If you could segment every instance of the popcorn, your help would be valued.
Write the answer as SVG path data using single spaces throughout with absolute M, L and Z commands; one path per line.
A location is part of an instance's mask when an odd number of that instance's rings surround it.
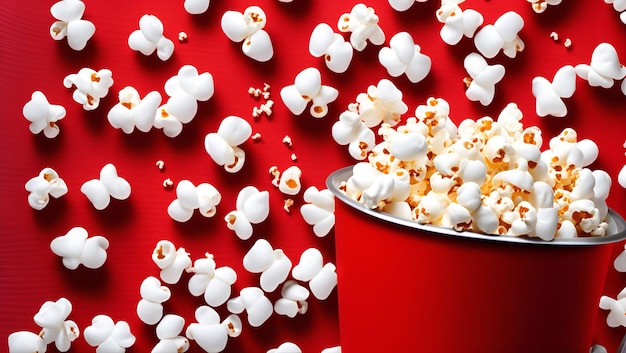
M 293 263 L 288 258 L 281 249 L 273 249 L 268 241 L 263 239 L 258 239 L 246 254 L 243 259 L 243 264 L 245 269 L 252 273 L 261 273 L 260 280 L 260 286 L 266 292 L 272 292 L 282 283 L 286 280 Z
M 75 87 L 73 94 L 74 101 L 82 105 L 84 110 L 95 110 L 99 105 L 100 99 L 104 98 L 108 93 L 110 87 L 113 85 L 112 72 L 107 69 L 102 69 L 97 72 L 89 68 L 83 68 L 76 74 L 71 74 L 65 77 L 63 81 L 64 86 L 67 88 Z
M 219 315 L 215 310 L 208 306 L 199 306 L 195 312 L 195 317 L 198 323 L 193 323 L 188 326 L 186 330 L 186 335 L 189 339 L 194 340 L 204 351 L 214 353 L 222 352 L 226 348 L 228 337 L 237 337 L 241 333 L 242 327 L 241 321 L 237 315 L 229 315 L 221 324 Z
M 178 33 L 178 38 L 179 42 L 183 43 L 187 41 L 188 37 L 187 33 L 183 31 L 182 31 Z
M 163 24 L 159 18 L 153 15 L 145 14 L 139 19 L 139 29 L 132 32 L 128 38 L 128 44 L 131 49 L 140 52 L 144 55 L 149 56 L 156 50 L 158 58 L 163 61 L 167 61 L 172 55 L 174 51 L 174 43 L 163 35 L 164 29 Z
M 173 187 L 174 184 L 171 178 L 167 178 L 163 181 L 162 185 L 165 189 L 169 189 Z
M 626 163 L 620 170 L 618 174 L 618 182 L 621 187 L 626 188 Z
M 564 47 L 568 49 L 571 48 L 572 44 L 572 40 L 570 38 L 566 38 L 563 45 L 564 45 Z
M 283 205 L 283 210 L 284 208 L 285 212 L 289 213 L 291 212 L 291 208 L 293 205 L 295 200 L 288 198 L 286 200 L 285 198 Z
M 159 170 L 160 171 L 164 171 L 165 169 L 165 162 L 162 160 L 158 160 L 155 164 L 156 166 Z
M 288 148 L 292 148 L 293 147 L 293 143 L 292 139 L 289 135 L 285 135 L 282 141 L 282 143 L 286 145 Z
M 559 38 L 558 33 L 553 31 L 553 32 L 550 33 L 550 39 L 551 37 L 554 41 L 558 41 Z
M 273 177 L 272 184 L 273 185 L 277 188 L 279 187 L 280 178 L 280 174 L 281 174 L 277 166 L 271 166 L 268 172 Z
M 494 23 L 483 27 L 475 34 L 474 41 L 476 47 L 481 54 L 487 58 L 492 58 L 496 56 L 501 49 L 507 57 L 513 58 L 524 49 L 524 43 L 517 34 L 524 27 L 524 22 L 521 16 L 515 12 L 509 11 L 499 17 Z
M 380 50 L 378 55 L 379 61 L 387 70 L 387 71 L 393 78 L 405 74 L 412 83 L 416 83 L 424 79 L 429 73 L 431 66 L 431 58 L 419 52 L 421 49 L 419 45 L 415 44 L 410 34 L 406 32 L 399 32 L 392 37 L 390 41 L 390 47 L 384 47 Z
M 381 79 L 376 86 L 370 85 L 365 93 L 358 94 L 356 100 L 356 108 L 351 107 L 347 110 L 358 112 L 361 119 L 367 127 L 373 127 L 378 125 L 382 122 L 394 127 L 400 120 L 400 116 L 408 111 L 408 106 L 402 100 L 403 94 L 392 82 L 386 79 Z
M 620 14 L 619 18 L 625 25 L 626 23 L 626 1 L 622 0 L 605 0 L 603 1 L 607 4 L 612 4 L 615 11 L 619 12 Z
M 279 190 L 284 194 L 289 195 L 296 195 L 300 192 L 302 185 L 300 180 L 302 173 L 299 167 L 295 166 L 291 166 L 284 171 L 280 177 L 278 185 Z
M 176 193 L 177 198 L 170 203 L 167 210 L 169 216 L 174 220 L 180 222 L 186 222 L 192 217 L 195 210 L 198 209 L 203 216 L 209 218 L 214 216 L 216 212 L 216 207 L 221 201 L 221 195 L 215 187 L 207 183 L 202 183 L 196 186 L 188 180 L 182 180 L 177 184 Z
M 34 333 L 26 331 L 19 331 L 11 333 L 8 337 L 8 345 L 9 353 L 21 353 L 42 352 L 42 353 L 46 351 L 46 344 L 40 336 Z
M 366 158 L 368 152 L 372 149 L 375 144 L 375 136 L 374 134 L 361 119 L 358 112 L 350 111 L 345 111 L 339 115 L 339 120 L 333 124 L 332 131 L 332 137 L 339 145 L 349 145 L 348 149 L 351 156 L 357 160 L 362 160 Z
M 66 320 L 72 309 L 72 305 L 70 301 L 65 298 L 60 298 L 55 302 L 51 301 L 47 301 L 42 305 L 37 314 L 34 315 L 34 320 L 36 324 L 43 328 L 39 335 L 43 340 L 46 345 L 52 342 L 54 342 L 57 349 L 61 352 L 65 352 L 69 350 L 72 342 L 79 337 L 80 332 L 78 327 L 74 321 L 70 320 Z
M 464 60 L 464 66 L 472 78 L 465 93 L 468 99 L 474 101 L 478 101 L 484 106 L 489 105 L 493 100 L 495 93 L 495 84 L 501 81 L 505 73 L 505 68 L 501 65 L 488 65 L 483 57 L 476 53 L 469 53 Z
M 361 51 L 365 49 L 368 40 L 375 45 L 380 45 L 384 43 L 386 36 L 378 24 L 379 18 L 375 13 L 374 9 L 358 2 L 352 9 L 350 13 L 345 13 L 340 16 L 337 26 L 340 32 L 350 32 L 350 42 L 354 49 Z
M 239 191 L 236 203 L 236 210 L 229 212 L 225 217 L 226 224 L 229 229 L 234 230 L 236 234 L 240 239 L 245 240 L 249 239 L 253 232 L 252 224 L 257 224 L 263 222 L 269 215 L 269 191 L 259 191 L 255 186 L 248 186 Z
M 195 14 L 193 15 L 201 14 L 205 13 L 207 11 L 210 4 L 210 0 L 185 0 L 184 5 L 185 10 L 190 14 Z
M 223 166 L 226 171 L 230 173 L 236 173 L 243 167 L 245 160 L 245 152 L 238 146 L 245 142 L 252 135 L 252 128 L 250 124 L 242 118 L 235 116 L 229 116 L 223 119 L 216 133 L 211 133 L 206 135 L 204 144 L 207 152 L 218 165 Z
M 135 343 L 136 339 L 134 335 L 131 333 L 129 325 L 126 321 L 122 321 L 114 322 L 108 315 L 97 315 L 92 320 L 92 324 L 84 329 L 84 337 L 88 344 L 93 347 L 97 347 L 96 353 L 115 352 L 124 352 Z
M 25 185 L 25 189 L 30 193 L 28 197 L 28 202 L 31 207 L 36 210 L 41 210 L 46 207 L 49 202 L 49 197 L 59 198 L 68 192 L 68 188 L 64 180 L 60 178 L 57 172 L 51 168 L 44 168 L 39 174 L 39 175 L 30 179 Z
M 264 62 L 268 61 L 272 58 L 274 53 L 272 43 L 268 33 L 264 30 L 267 20 L 265 13 L 259 6 L 250 6 L 242 13 L 235 11 L 226 11 L 221 18 L 221 28 L 225 35 L 233 42 L 243 42 L 242 49 L 245 55 L 260 62 Z
M 548 5 L 556 5 L 560 4 L 562 0 L 527 0 L 531 5 L 531 6 L 535 13 L 542 13 L 547 9 Z
M 60 132 L 57 122 L 65 117 L 66 111 L 64 107 L 60 105 L 51 105 L 44 94 L 40 91 L 34 91 L 30 99 L 24 106 L 22 111 L 25 118 L 30 122 L 29 129 L 33 134 L 38 134 L 43 131 L 44 135 L 48 138 L 55 138 Z
M 213 307 L 219 306 L 227 301 L 231 294 L 231 287 L 235 282 L 237 278 L 237 274 L 232 268 L 225 266 L 217 268 L 212 254 L 206 253 L 204 258 L 195 260 L 193 267 L 188 268 L 186 271 L 193 274 L 188 283 L 188 289 L 191 294 L 195 296 L 203 295 L 207 304 Z
M 402 12 L 407 10 L 416 2 L 425 2 L 428 0 L 388 0 L 388 1 L 390 5 L 394 10 Z
M 295 344 L 291 342 L 285 342 L 276 348 L 271 349 L 266 352 L 268 353 L 302 353 L 301 349 Z
M 177 249 L 176 248 L 173 243 L 167 240 L 160 240 L 155 247 L 152 254 L 152 261 L 161 269 L 160 274 L 160 279 L 169 284 L 174 284 L 178 282 L 183 272 L 191 268 L 192 262 L 189 256 L 185 249 L 181 247 Z
M 318 69 L 310 67 L 296 75 L 294 85 L 283 87 L 280 92 L 283 102 L 292 113 L 296 115 L 301 115 L 309 102 L 313 102 L 309 113 L 316 118 L 322 118 L 328 113 L 328 109 L 327 105 L 335 100 L 338 95 L 338 90 L 332 87 L 321 84 L 321 75 Z
M 607 353 L 607 350 L 603 346 L 598 344 L 595 344 L 591 346 L 589 353 Z
M 624 250 L 615 258 L 614 263 L 614 267 L 617 271 L 622 272 L 626 272 L 626 246 L 625 244 Z
M 73 227 L 67 234 L 57 237 L 51 241 L 50 246 L 53 253 L 63 258 L 63 265 L 69 269 L 74 270 L 81 264 L 90 269 L 96 269 L 101 267 L 106 260 L 107 256 L 106 250 L 109 245 L 109 241 L 105 238 L 99 235 L 90 237 L 85 229 L 81 227 Z
M 335 265 L 329 262 L 323 265 L 323 260 L 321 252 L 317 249 L 313 248 L 308 248 L 301 255 L 298 265 L 294 266 L 292 270 L 292 275 L 294 279 L 309 283 L 309 287 L 313 295 L 320 300 L 325 300 L 330 294 L 337 284 L 337 275 Z
M 567 115 L 567 108 L 561 98 L 570 98 L 573 94 L 575 90 L 576 80 L 576 73 L 574 67 L 567 65 L 559 69 L 556 73 L 552 82 L 540 76 L 536 77 L 532 80 L 532 92 L 536 99 L 536 111 L 537 115 L 543 117 L 549 115 L 557 117 L 563 117 Z
M 327 23 L 321 23 L 316 26 L 311 34 L 309 42 L 309 51 L 312 56 L 317 57 L 324 57 L 324 61 L 327 67 L 332 71 L 336 73 L 342 73 L 347 71 L 353 57 L 353 50 L 352 45 L 344 40 L 343 36 L 337 33 L 334 33 L 332 28 Z
M 248 322 L 252 327 L 260 327 L 272 314 L 273 310 L 273 306 L 269 299 L 264 295 L 263 290 L 257 287 L 246 287 L 240 290 L 240 296 L 228 300 L 227 307 L 230 312 L 235 314 L 239 314 L 246 310 Z
M 136 89 L 127 85 L 118 94 L 120 102 L 111 108 L 107 116 L 109 122 L 115 129 L 120 129 L 127 134 L 132 133 L 135 127 L 142 132 L 148 132 L 153 126 L 157 110 L 161 102 L 161 95 L 156 91 L 152 91 L 146 95 L 142 100 Z
M 118 176 L 116 167 L 112 164 L 107 164 L 101 169 L 99 179 L 93 179 L 86 182 L 81 186 L 81 192 L 86 195 L 89 200 L 97 210 L 103 210 L 109 205 L 111 197 L 112 197 L 118 200 L 125 200 L 130 196 L 131 190 L 130 184 L 123 178 Z
M 482 14 L 472 9 L 462 10 L 459 5 L 465 0 L 445 0 L 441 2 L 441 7 L 437 10 L 436 15 L 438 21 L 444 24 L 440 32 L 440 36 L 444 42 L 450 45 L 455 45 L 465 36 L 472 39 L 479 26 L 483 25 L 484 19 Z
M 141 299 L 138 303 L 136 311 L 141 321 L 149 325 L 153 325 L 159 322 L 163 316 L 163 308 L 162 303 L 170 299 L 171 295 L 169 288 L 162 286 L 160 281 L 156 277 L 150 276 L 142 281 L 140 288 L 140 293 Z
M 57 21 L 52 24 L 50 28 L 50 35 L 55 40 L 60 40 L 66 37 L 68 44 L 73 50 L 80 51 L 85 47 L 89 39 L 93 36 L 96 28 L 92 22 L 82 19 L 85 9 L 85 4 L 79 0 L 62 0 L 55 3 L 50 9 L 51 14 Z
M 185 325 L 185 320 L 180 316 L 172 314 L 169 314 L 164 316 L 157 326 L 156 331 L 157 338 L 161 341 L 152 349 L 152 353 L 165 352 L 186 352 L 189 348 L 190 344 L 187 338 L 180 335 Z
M 322 350 L 321 353 L 341 353 L 341 346 L 333 346 L 335 347 L 330 347 Z
M 578 76 L 588 81 L 589 85 L 593 87 L 611 88 L 614 84 L 614 80 L 620 80 L 626 77 L 626 67 L 620 63 L 616 50 L 610 43 L 600 43 L 593 51 L 590 64 L 580 64 L 575 66 L 575 70 Z
M 622 326 L 626 327 L 626 287 L 618 294 L 616 299 L 607 296 L 603 296 L 600 298 L 599 307 L 605 310 L 611 310 L 607 316 L 606 321 L 609 327 L 617 327 Z
M 276 301 L 274 305 L 274 310 L 277 314 L 286 316 L 293 318 L 298 314 L 305 314 L 308 309 L 308 304 L 306 300 L 309 296 L 309 291 L 304 287 L 300 285 L 295 281 L 289 280 L 284 283 L 281 292 L 281 298 Z
M 306 223 L 313 226 L 314 234 L 319 237 L 323 237 L 327 235 L 334 226 L 335 222 L 335 218 L 334 214 L 335 208 L 334 196 L 328 189 L 320 190 L 313 186 L 311 186 L 305 190 L 303 197 L 306 204 L 302 205 L 300 211 Z

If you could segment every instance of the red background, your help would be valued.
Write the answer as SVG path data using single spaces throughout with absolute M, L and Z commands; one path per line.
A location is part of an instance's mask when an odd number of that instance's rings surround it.
M 240 260 L 257 238 L 266 238 L 274 248 L 282 248 L 295 265 L 305 248 L 319 247 L 326 261 L 335 261 L 333 233 L 320 240 L 298 213 L 303 201 L 299 194 L 289 215 L 282 209 L 284 196 L 272 186 L 268 170 L 274 164 L 282 171 L 294 163 L 303 170 L 303 190 L 310 185 L 321 189 L 329 172 L 353 163 L 345 147 L 334 143 L 330 129 L 340 113 L 368 86 L 389 77 L 377 60 L 378 47 L 369 44 L 363 52 L 357 52 L 346 74 L 334 74 L 308 52 L 308 39 L 315 25 L 323 21 L 335 28 L 340 15 L 349 11 L 357 1 L 297 0 L 287 5 L 276 0 L 260 0 L 256 2 L 212 0 L 207 13 L 193 16 L 184 11 L 183 1 L 87 1 L 83 18 L 94 22 L 97 31 L 82 52 L 72 51 L 65 41 L 53 41 L 48 29 L 55 20 L 48 12 L 54 1 L 30 3 L 0 0 L 4 23 L 0 28 L 0 101 L 2 108 L 0 135 L 0 306 L 0 350 L 6 351 L 6 336 L 17 330 L 39 331 L 32 318 L 44 301 L 66 297 L 74 304 L 70 317 L 84 330 L 94 316 L 103 313 L 129 323 L 138 340 L 129 352 L 148 352 L 157 342 L 153 327 L 143 324 L 135 314 L 141 280 L 159 272 L 150 255 L 157 241 L 166 238 L 187 249 L 193 260 L 213 252 L 218 266 L 232 266 L 239 275 L 232 294 L 247 286 L 258 285 L 258 275 L 246 273 Z M 462 59 L 475 48 L 467 37 L 454 47 L 444 44 L 438 34 L 441 25 L 434 16 L 440 1 L 417 2 L 408 12 L 396 13 L 385 0 L 366 2 L 376 10 L 388 41 L 398 31 L 408 31 L 434 63 L 428 78 L 414 85 L 404 77 L 390 78 L 403 92 L 409 108 L 406 118 L 431 95 L 450 101 L 452 119 L 458 123 L 464 118 L 495 117 L 508 102 L 516 102 L 525 115 L 524 126 L 537 125 L 543 130 L 545 143 L 565 127 L 574 127 L 582 138 L 591 138 L 600 146 L 600 155 L 593 167 L 606 170 L 614 180 L 608 205 L 624 216 L 626 191 L 617 184 L 617 173 L 626 160 L 622 145 L 626 137 L 623 107 L 626 99 L 619 90 L 619 82 L 611 89 L 593 88 L 579 78 L 574 96 L 566 101 L 569 112 L 567 118 L 536 117 L 531 87 L 533 76 L 551 78 L 561 65 L 589 63 L 593 49 L 603 40 L 614 45 L 624 61 L 626 57 L 625 25 L 619 21 L 617 12 L 601 1 L 567 1 L 536 15 L 526 1 L 466 1 L 460 7 L 477 9 L 489 24 L 508 9 L 517 11 L 526 21 L 520 34 L 527 48 L 513 60 L 501 54 L 487 62 L 503 64 L 508 71 L 497 87 L 494 102 L 486 108 L 464 96 Z M 109 109 L 118 102 L 117 93 L 127 85 L 135 87 L 142 96 L 155 89 L 166 98 L 162 85 L 186 63 L 213 74 L 216 94 L 207 102 L 200 102 L 198 114 L 179 136 L 171 140 L 158 130 L 127 135 L 111 127 L 105 117 Z M 340 344 L 336 289 L 326 301 L 309 298 L 309 313 L 292 319 L 274 314 L 261 328 L 251 328 L 245 321 L 242 336 L 229 340 L 226 352 L 265 352 L 287 340 L 297 343 L 304 352 L 319 352 L 324 348 Z M 243 55 L 240 44 L 231 42 L 220 29 L 220 16 L 227 10 L 243 11 L 249 5 L 260 5 L 268 17 L 267 29 L 276 53 L 269 63 L 259 63 Z M 216 131 L 223 117 L 237 115 L 247 119 L 262 136 L 260 143 L 250 140 L 242 145 L 248 159 L 238 174 L 228 174 L 213 162 L 203 148 L 204 135 Z M 293 116 L 280 101 L 279 89 L 291 83 L 298 72 L 311 65 L 320 69 L 323 83 L 339 89 L 339 96 L 324 119 L 316 119 L 307 114 Z M 50 240 L 76 226 L 86 227 L 90 235 L 103 235 L 110 240 L 107 263 L 98 270 L 67 270 L 49 248 Z M 223 195 L 216 217 L 207 219 L 197 215 L 182 225 L 171 220 L 165 211 L 176 192 L 163 190 L 162 181 L 169 176 L 175 183 L 183 179 L 213 184 Z M 241 241 L 226 227 L 222 217 L 235 208 L 237 192 L 248 184 L 270 192 L 271 216 L 256 228 L 251 240 Z M 115 83 L 96 111 L 87 112 L 71 99 L 72 91 L 62 86 L 63 77 L 86 67 L 112 70 Z M 113 201 L 105 211 L 96 211 L 79 189 L 83 182 L 96 177 L 104 164 L 113 163 L 134 188 L 128 201 Z M 167 62 L 132 51 L 127 44 L 128 35 L 137 28 L 139 19 L 144 13 L 155 14 L 164 24 L 165 36 L 175 41 L 175 53 Z M 31 133 L 21 111 L 35 89 L 45 93 L 50 103 L 65 106 L 68 115 L 59 123 L 61 133 L 55 140 Z M 41 212 L 29 208 L 24 183 L 46 166 L 53 167 L 68 184 L 69 194 L 54 200 Z M 195 321 L 192 311 L 205 302 L 188 294 L 186 285 L 189 274 L 184 274 L 165 306 L 166 312 L 183 316 L 188 324 Z M 262 88 L 264 83 L 270 83 L 275 112 L 271 117 L 251 118 L 252 107 L 262 104 L 247 94 L 250 86 Z M 612 353 L 625 333 L 624 328 L 609 329 L 605 323 L 606 311 L 599 310 L 594 343 L 602 344 Z M 614 297 L 626 284 L 626 276 L 608 268 L 605 294 Z M 71 351 L 93 351 L 81 337 L 74 342 Z M 293 138 L 292 151 L 281 142 L 286 134 Z M 179 30 L 189 34 L 186 44 L 177 41 Z M 154 165 L 159 158 L 167 167 L 162 173 Z M 548 36 L 553 30 L 562 37 L 557 43 Z M 574 42 L 567 50 L 562 43 L 567 36 Z M 201 351 L 193 341 L 189 352 Z M 616 244 L 615 256 L 623 249 L 623 244 Z M 271 300 L 278 299 L 280 293 L 270 293 Z M 289 158 L 292 152 L 298 156 L 296 163 Z M 403 315 L 393 308 L 389 315 Z

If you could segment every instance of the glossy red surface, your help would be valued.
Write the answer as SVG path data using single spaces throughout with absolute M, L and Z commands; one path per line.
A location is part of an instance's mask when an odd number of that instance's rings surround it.
M 276 248 L 282 248 L 295 265 L 304 249 L 318 247 L 327 261 L 335 261 L 334 234 L 318 239 L 299 214 L 303 199 L 299 194 L 289 214 L 282 209 L 284 196 L 272 186 L 268 170 L 274 164 L 282 170 L 294 164 L 303 169 L 302 185 L 323 188 L 328 173 L 353 163 L 345 148 L 332 141 L 331 128 L 338 116 L 361 92 L 389 75 L 377 60 L 378 47 L 371 45 L 356 54 L 346 74 L 334 74 L 308 52 L 308 36 L 320 21 L 335 27 L 340 15 L 349 11 L 357 1 L 296 0 L 292 3 L 264 0 L 254 2 L 265 10 L 268 20 L 267 29 L 276 53 L 269 63 L 258 63 L 243 55 L 240 44 L 231 42 L 220 29 L 220 18 L 226 10 L 244 11 L 250 2 L 213 0 L 206 14 L 190 15 L 183 9 L 183 1 L 87 1 L 84 18 L 95 23 L 96 32 L 83 51 L 77 52 L 50 38 L 49 27 L 54 21 L 49 10 L 54 1 L 31 3 L 0 0 L 0 7 L 5 23 L 0 28 L 0 103 L 3 108 L 0 157 L 0 307 L 0 350 L 6 351 L 6 336 L 17 330 L 39 331 L 32 318 L 44 301 L 67 297 L 74 305 L 70 316 L 83 330 L 95 315 L 103 313 L 129 323 L 138 340 L 130 352 L 148 352 L 157 342 L 153 327 L 141 323 L 135 312 L 141 280 L 159 272 L 149 256 L 158 240 L 168 239 L 189 251 L 193 260 L 211 252 L 219 266 L 231 266 L 238 272 L 234 293 L 247 286 L 258 285 L 258 275 L 247 273 L 240 260 L 257 238 L 265 238 Z M 614 44 L 624 63 L 626 56 L 625 26 L 609 4 L 567 1 L 536 15 L 527 2 L 469 0 L 460 6 L 480 11 L 488 24 L 509 9 L 519 12 L 526 21 L 521 36 L 527 47 L 513 60 L 501 54 L 488 62 L 504 64 L 507 75 L 497 86 L 494 102 L 486 108 L 464 96 L 462 59 L 475 48 L 467 37 L 454 47 L 443 43 L 438 34 L 441 27 L 434 14 L 440 3 L 434 0 L 414 4 L 408 12 L 396 13 L 385 0 L 367 2 L 375 9 L 388 40 L 398 31 L 408 31 L 434 63 L 428 78 L 414 85 L 404 77 L 390 78 L 403 92 L 410 113 L 432 95 L 450 101 L 452 119 L 457 123 L 467 117 L 496 116 L 508 102 L 516 102 L 524 113 L 524 126 L 537 125 L 543 130 L 545 143 L 565 127 L 574 127 L 582 138 L 594 139 L 601 149 L 594 167 L 604 169 L 615 179 L 624 162 L 624 96 L 617 85 L 610 89 L 593 88 L 579 78 L 574 96 L 566 101 L 570 114 L 564 118 L 537 118 L 530 83 L 534 76 L 552 77 L 562 65 L 588 63 L 596 45 L 604 41 Z M 109 109 L 118 102 L 116 93 L 129 84 L 143 95 L 155 89 L 165 96 L 163 84 L 186 63 L 213 74 L 216 94 L 207 102 L 200 102 L 197 117 L 173 140 L 158 130 L 127 135 L 111 127 L 105 118 Z M 258 329 L 245 324 L 242 335 L 229 341 L 226 352 L 265 352 L 287 340 L 297 343 L 304 352 L 319 352 L 324 348 L 340 344 L 336 290 L 324 301 L 309 299 L 309 312 L 293 319 L 275 315 Z M 230 114 L 246 118 L 263 137 L 258 143 L 249 140 L 242 145 L 248 156 L 244 168 L 237 174 L 228 174 L 211 160 L 203 148 L 204 135 L 216 131 L 222 119 Z M 296 74 L 310 65 L 320 69 L 323 83 L 340 89 L 327 117 L 293 116 L 280 101 L 279 89 L 292 83 Z M 110 239 L 109 258 L 101 269 L 68 271 L 49 249 L 50 240 L 76 226 L 86 227 L 90 235 L 102 235 Z M 185 179 L 213 184 L 223 195 L 216 217 L 207 219 L 196 214 L 191 221 L 179 225 L 165 213 L 176 192 L 164 190 L 161 183 L 169 176 L 175 182 Z M 226 227 L 222 217 L 235 208 L 237 192 L 249 184 L 270 192 L 271 216 L 256 228 L 250 241 L 241 241 Z M 72 91 L 62 86 L 63 78 L 85 67 L 111 69 L 115 83 L 96 111 L 87 112 L 72 100 Z M 83 182 L 95 178 L 106 163 L 114 163 L 133 188 L 127 201 L 113 201 L 105 211 L 96 211 L 79 190 Z M 146 13 L 157 15 L 164 24 L 165 36 L 175 41 L 174 55 L 167 62 L 129 50 L 127 36 L 138 27 L 139 18 Z M 21 109 L 36 89 L 45 93 L 50 103 L 64 105 L 68 114 L 59 124 L 62 133 L 55 139 L 31 134 Z M 53 167 L 68 184 L 69 193 L 38 212 L 29 208 L 24 184 L 44 167 Z M 189 275 L 185 273 L 165 307 L 167 312 L 182 315 L 188 323 L 194 322 L 193 311 L 204 299 L 192 297 L 185 288 Z M 593 341 L 614 352 L 624 333 L 623 328 L 609 329 L 605 322 L 606 312 L 600 310 L 594 323 Z M 272 117 L 252 118 L 252 108 L 262 103 L 248 95 L 248 87 L 260 87 L 270 83 L 275 107 Z M 614 298 L 626 284 L 626 277 L 610 267 L 597 278 L 607 277 L 604 293 Z M 626 191 L 613 182 L 609 206 L 624 216 Z M 81 336 L 72 346 L 73 353 L 93 351 Z M 391 327 L 374 346 L 382 347 L 395 338 Z M 389 317 L 403 317 L 402 309 L 385 309 Z M 294 139 L 291 151 L 281 141 L 286 134 Z M 182 44 L 175 39 L 180 31 L 188 33 L 188 41 Z M 384 286 L 384 280 L 374 280 L 362 286 Z M 155 168 L 156 160 L 165 160 L 165 171 Z M 574 44 L 567 50 L 562 41 L 569 36 Z M 623 244 L 615 245 L 611 259 L 623 249 Z M 562 39 L 555 43 L 549 35 L 554 30 Z M 201 351 L 193 341 L 190 352 Z M 507 283 L 493 283 L 494 291 Z M 270 293 L 270 299 L 277 300 L 279 293 Z M 217 309 L 225 318 L 226 308 Z

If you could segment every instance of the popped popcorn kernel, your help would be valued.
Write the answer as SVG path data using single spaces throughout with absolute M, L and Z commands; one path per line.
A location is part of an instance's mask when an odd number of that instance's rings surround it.
M 555 41 L 558 41 L 559 40 L 559 36 L 558 33 L 553 31 L 554 32 L 551 32 L 549 36 Z
M 282 143 L 285 144 L 288 148 L 292 148 L 293 147 L 293 143 L 292 139 L 289 135 L 285 135 L 283 139 L 282 138 Z
M 262 137 L 263 136 L 259 133 L 257 132 L 251 136 L 251 139 L 256 142 L 260 141 Z
M 162 160 L 158 160 L 155 164 L 156 166 L 159 170 L 160 171 L 164 171 L 165 169 L 165 162 Z
M 182 31 L 178 33 L 178 38 L 179 42 L 183 43 L 187 42 L 188 38 L 188 36 L 186 32 Z
M 566 38 L 563 44 L 565 48 L 569 49 L 570 47 L 571 49 L 572 44 L 572 40 L 570 38 Z
M 174 51 L 174 43 L 163 35 L 164 31 L 164 26 L 160 19 L 154 15 L 144 14 L 139 21 L 139 29 L 132 32 L 128 38 L 128 45 L 133 50 L 138 51 L 147 56 L 156 51 L 158 58 L 163 61 L 167 61 L 172 55 Z
M 284 202 L 283 208 L 287 213 L 291 213 L 291 206 L 293 206 L 294 202 L 294 200 L 289 198 L 285 199 Z
M 172 188 L 174 184 L 171 178 L 167 178 L 163 181 L 162 186 L 166 189 L 170 189 Z

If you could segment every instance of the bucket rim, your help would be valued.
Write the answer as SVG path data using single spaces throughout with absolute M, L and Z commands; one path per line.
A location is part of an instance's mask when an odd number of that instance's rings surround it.
M 452 228 L 438 226 L 427 224 L 421 224 L 416 221 L 400 218 L 381 211 L 370 209 L 348 196 L 339 189 L 341 182 L 346 181 L 352 174 L 352 170 L 353 166 L 347 166 L 330 173 L 326 180 L 326 185 L 335 197 L 348 206 L 365 214 L 383 221 L 437 235 L 496 242 L 524 244 L 531 245 L 566 246 L 588 246 L 615 243 L 626 239 L 626 221 L 616 212 L 609 208 L 605 221 L 609 224 L 608 235 L 570 238 L 558 238 L 548 241 L 539 238 L 499 235 L 492 235 L 468 231 L 457 231 Z

